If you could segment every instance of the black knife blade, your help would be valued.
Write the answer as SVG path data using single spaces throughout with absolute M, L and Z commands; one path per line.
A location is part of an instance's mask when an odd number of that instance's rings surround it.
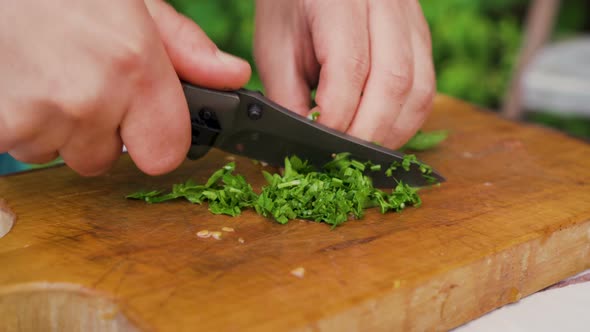
M 408 171 L 398 168 L 391 177 L 385 176 L 385 170 L 394 162 L 401 162 L 404 157 L 403 153 L 391 150 L 332 129 L 293 112 L 273 102 L 258 92 L 243 89 L 229 92 L 202 88 L 183 82 L 183 86 L 191 114 L 192 134 L 192 146 L 187 157 L 194 159 L 201 157 L 213 146 L 227 152 L 266 162 L 274 166 L 283 166 L 285 157 L 295 155 L 310 162 L 319 169 L 332 159 L 334 155 L 343 152 L 350 153 L 351 157 L 360 161 L 369 161 L 373 164 L 381 165 L 381 170 L 369 173 L 376 187 L 387 188 L 395 187 L 398 180 L 416 187 L 432 184 L 423 175 L 416 164 Z M 433 169 L 432 177 L 439 182 L 445 181 L 443 177 Z

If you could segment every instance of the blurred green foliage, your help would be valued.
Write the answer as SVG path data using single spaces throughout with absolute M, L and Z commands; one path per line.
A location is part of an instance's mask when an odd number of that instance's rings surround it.
M 423 10 L 431 29 L 434 61 L 437 71 L 438 91 L 490 108 L 498 108 L 505 93 L 523 40 L 523 26 L 530 1 L 526 0 L 444 0 L 421 0 Z M 589 8 L 587 1 L 562 1 L 554 33 L 555 38 L 567 36 L 574 32 L 587 28 L 586 14 Z
M 252 43 L 254 32 L 254 0 L 168 0 L 177 10 L 194 20 L 207 34 L 217 45 L 221 49 L 227 52 L 241 57 L 249 61 L 253 69 L 253 73 L 252 78 L 247 87 L 253 89 L 264 90 L 256 72 L 252 52 Z
M 498 1 L 450 0 L 441 1 L 430 0 L 422 2 L 424 13 L 431 28 L 433 48 L 433 56 L 437 73 L 438 91 L 478 104 L 494 108 L 498 105 L 507 85 L 521 42 L 520 23 L 518 19 L 520 7 L 516 7 L 515 1 Z M 494 14 L 501 11 L 502 15 Z
M 218 0 L 214 1 L 206 0 L 170 0 L 169 2 L 178 10 L 198 23 L 204 30 L 216 43 L 220 48 L 224 50 L 252 61 L 251 49 L 254 29 L 254 1 L 242 0 Z

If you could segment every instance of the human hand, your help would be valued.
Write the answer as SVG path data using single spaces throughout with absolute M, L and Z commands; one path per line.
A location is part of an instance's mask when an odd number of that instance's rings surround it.
M 317 105 L 312 111 L 320 111 L 319 122 L 333 128 L 369 141 L 373 141 L 394 149 L 404 145 L 421 126 L 430 112 L 436 90 L 429 29 L 417 0 L 352 0 L 348 1 L 332 0 L 257 0 L 255 43 L 255 56 L 259 72 L 268 96 L 276 102 L 302 115 L 307 115 L 310 107 L 310 90 L 317 86 L 316 101 Z
M 250 77 L 250 68 L 247 62 L 221 52 L 197 25 L 179 14 L 162 0 L 103 1 L 99 0 L 66 0 L 46 1 L 20 0 L 0 3 L 0 144 L 0 153 L 7 151 L 17 159 L 29 163 L 48 162 L 60 155 L 71 168 L 83 175 L 98 175 L 110 168 L 121 152 L 123 143 L 138 167 L 144 172 L 154 175 L 171 171 L 185 159 L 190 143 L 190 122 L 188 108 L 178 77 L 201 86 L 223 89 L 235 89 L 244 85 Z

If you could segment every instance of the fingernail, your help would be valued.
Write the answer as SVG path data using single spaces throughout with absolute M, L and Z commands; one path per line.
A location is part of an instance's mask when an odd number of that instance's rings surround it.
M 217 52 L 217 56 L 219 60 L 220 60 L 225 64 L 229 66 L 243 66 L 245 62 L 246 61 L 242 59 L 231 54 L 218 50 Z

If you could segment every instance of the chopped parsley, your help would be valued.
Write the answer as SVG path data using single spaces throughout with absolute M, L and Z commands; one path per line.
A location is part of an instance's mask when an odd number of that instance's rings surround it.
M 432 174 L 432 168 L 428 165 L 425 164 L 418 161 L 415 155 L 409 154 L 404 156 L 402 162 L 397 161 L 393 162 L 390 166 L 385 172 L 386 176 L 392 177 L 394 171 L 401 167 L 404 171 L 409 171 L 412 164 L 417 165 L 424 178 L 430 183 L 436 183 L 436 178 Z
M 199 185 L 190 180 L 182 184 L 174 185 L 171 192 L 151 191 L 137 192 L 126 197 L 130 199 L 144 200 L 149 203 L 156 203 L 183 198 L 194 204 L 208 202 L 211 213 L 238 216 L 244 208 L 253 208 L 258 214 L 272 219 L 279 223 L 284 224 L 293 219 L 302 219 L 326 223 L 335 227 L 351 219 L 361 219 L 366 209 L 377 207 L 382 214 L 391 211 L 398 212 L 409 206 L 420 206 L 421 202 L 417 189 L 400 181 L 389 193 L 374 187 L 370 178 L 364 171 L 381 171 L 381 165 L 375 165 L 351 159 L 348 153 L 337 154 L 318 172 L 311 165 L 295 156 L 285 159 L 284 172 L 280 174 L 273 174 L 263 171 L 267 184 L 263 186 L 260 194 L 256 194 L 243 176 L 233 174 L 236 165 L 232 161 L 212 174 L 204 185 Z M 385 172 L 390 177 L 399 166 L 408 171 L 412 164 L 417 164 L 424 176 L 432 178 L 432 168 L 419 162 L 414 155 L 406 155 L 402 162 L 392 164 Z
M 127 196 L 127 198 L 143 200 L 149 203 L 157 203 L 180 198 L 184 198 L 188 201 L 195 204 L 200 204 L 206 201 L 209 203 L 209 211 L 215 214 L 224 214 L 232 216 L 239 216 L 243 208 L 251 207 L 255 201 L 257 196 L 252 189 L 243 176 L 232 174 L 235 169 L 235 162 L 230 162 L 222 168 L 213 173 L 204 185 L 199 185 L 195 183 L 190 179 L 184 183 L 174 185 L 171 192 L 164 194 L 159 191 L 138 192 Z
M 319 111 L 315 111 L 313 112 L 308 115 L 308 119 L 312 120 L 313 121 L 317 121 L 317 120 L 319 117 L 320 116 L 320 112 Z

